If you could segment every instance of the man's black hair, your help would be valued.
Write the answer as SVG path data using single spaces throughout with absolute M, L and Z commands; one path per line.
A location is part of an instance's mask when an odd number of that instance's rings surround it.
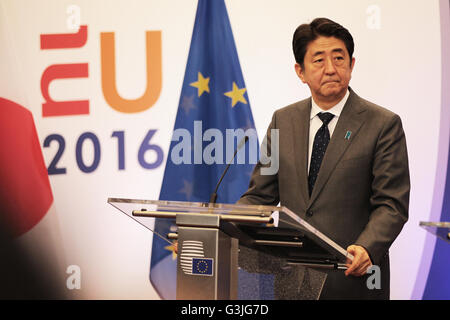
M 316 18 L 309 24 L 302 24 L 294 31 L 292 46 L 293 44 L 293 50 L 296 62 L 299 63 L 303 70 L 304 67 L 304 59 L 307 49 L 308 44 L 316 39 L 320 36 L 329 37 L 334 37 L 343 41 L 346 47 L 350 57 L 350 64 L 352 60 L 354 49 L 354 44 L 352 35 L 350 34 L 348 30 L 339 24 L 327 18 Z

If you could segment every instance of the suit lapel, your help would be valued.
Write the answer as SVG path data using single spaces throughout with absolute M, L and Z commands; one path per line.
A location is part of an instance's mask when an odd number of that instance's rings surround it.
M 359 130 L 365 119 L 365 108 L 361 105 L 359 97 L 350 89 L 350 95 L 343 109 L 328 146 L 320 168 L 319 173 L 309 202 L 308 209 L 318 196 L 339 161 L 358 133 Z
M 294 129 L 293 146 L 293 150 L 295 150 L 295 161 L 300 193 L 304 201 L 305 206 L 308 202 L 309 198 L 308 183 L 308 174 L 307 170 L 308 156 L 309 132 L 311 105 L 311 97 L 300 104 L 292 118 L 292 125 Z

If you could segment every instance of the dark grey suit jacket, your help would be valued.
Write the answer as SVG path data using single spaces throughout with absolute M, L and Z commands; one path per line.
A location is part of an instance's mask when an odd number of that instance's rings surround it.
M 276 111 L 273 116 L 266 138 L 270 151 L 271 138 L 270 129 L 279 129 L 279 171 L 272 175 L 261 175 L 260 170 L 264 165 L 258 163 L 255 167 L 250 183 L 249 188 L 238 202 L 244 204 L 283 205 L 295 212 L 303 219 L 318 229 L 345 249 L 352 244 L 363 246 L 368 251 L 373 263 L 381 267 L 381 289 L 369 290 L 366 285 L 367 275 L 362 277 L 345 276 L 343 271 L 333 271 L 329 273 L 321 297 L 323 299 L 346 299 L 389 298 L 389 266 L 388 249 L 400 232 L 408 217 L 410 183 L 406 142 L 400 117 L 392 112 L 363 99 L 350 90 L 350 95 L 344 107 L 328 146 L 311 197 L 308 193 L 308 174 L 307 170 L 311 97 Z

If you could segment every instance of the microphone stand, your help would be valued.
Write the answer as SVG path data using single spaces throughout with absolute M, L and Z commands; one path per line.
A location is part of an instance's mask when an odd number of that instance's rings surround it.
M 249 139 L 249 137 L 247 136 L 245 136 L 242 142 L 242 139 L 241 141 L 238 145 L 231 160 L 227 165 L 218 182 L 215 188 L 213 193 L 211 195 L 209 200 L 210 206 L 216 203 L 217 199 L 217 192 L 220 185 L 223 179 L 229 168 L 234 161 L 234 159 L 238 151 L 239 150 L 246 144 Z

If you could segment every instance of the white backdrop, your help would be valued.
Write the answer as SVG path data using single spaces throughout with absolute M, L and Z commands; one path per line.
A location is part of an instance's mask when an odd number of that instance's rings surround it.
M 66 174 L 50 175 L 54 198 L 53 208 L 57 212 L 67 266 L 76 265 L 81 269 L 81 289 L 66 290 L 70 297 L 92 299 L 158 299 L 149 281 L 150 254 L 152 237 L 150 232 L 118 212 L 106 203 L 108 197 L 154 199 L 158 198 L 184 74 L 195 16 L 197 1 L 193 0 L 97 0 L 93 1 L 57 0 L 0 0 L 0 96 L 14 101 L 26 107 L 33 113 L 42 147 L 48 135 L 59 134 L 65 139 L 65 148 L 57 167 L 66 168 Z M 426 234 L 417 224 L 429 220 L 432 203 L 438 151 L 441 99 L 441 55 L 439 1 L 373 0 L 272 1 L 252 0 L 230 0 L 226 2 L 257 131 L 263 133 L 276 109 L 309 96 L 309 90 L 295 75 L 291 44 L 293 32 L 298 25 L 319 16 L 329 17 L 347 27 L 354 37 L 356 62 L 351 86 L 361 96 L 396 112 L 402 117 L 407 138 L 412 186 L 409 221 L 391 249 L 391 298 L 396 299 L 410 299 L 418 273 Z M 132 114 L 117 112 L 108 105 L 102 92 L 101 76 L 100 33 L 114 31 L 116 44 L 116 72 L 118 93 L 124 98 L 137 99 L 146 89 L 145 31 L 158 30 L 162 32 L 162 89 L 155 104 L 143 112 Z M 89 100 L 90 110 L 86 115 L 42 117 L 41 75 L 49 65 L 65 63 L 88 63 L 88 78 L 57 80 L 50 83 L 49 93 L 54 100 Z M 77 18 L 73 11 L 66 11 L 74 4 L 80 14 L 80 23 L 88 27 L 87 43 L 81 48 L 40 50 L 40 35 L 77 32 L 68 28 Z M 93 132 L 98 138 L 102 154 L 97 169 L 90 173 L 83 173 L 77 165 L 75 151 L 78 138 L 84 132 Z M 138 149 L 149 129 L 157 130 L 151 141 L 164 150 L 164 161 L 158 168 L 147 170 L 138 163 Z M 118 170 L 118 139 L 111 136 L 114 131 L 124 131 L 125 170 Z M 53 160 L 59 145 L 54 141 L 42 151 L 47 165 Z M 92 143 L 84 142 L 82 153 L 85 164 L 91 164 L 94 157 Z M 144 156 L 149 163 L 156 159 L 151 152 Z

